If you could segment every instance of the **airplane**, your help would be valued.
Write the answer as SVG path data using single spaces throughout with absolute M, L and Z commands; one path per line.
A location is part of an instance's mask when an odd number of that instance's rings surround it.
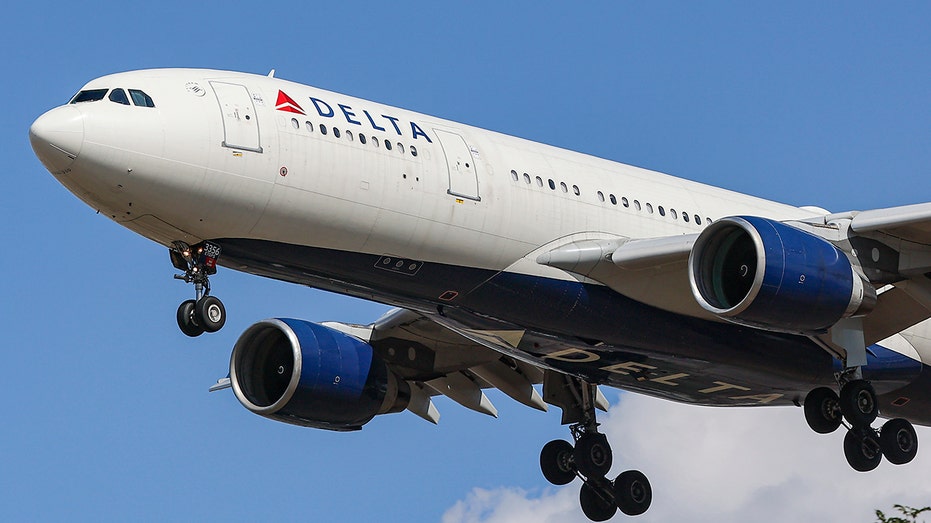
M 132 231 L 166 247 L 177 277 L 195 288 L 175 313 L 180 330 L 192 338 L 224 327 L 226 308 L 212 292 L 209 278 L 221 267 L 388 304 L 395 308 L 369 325 L 273 317 L 248 326 L 232 348 L 229 373 L 210 390 L 229 388 L 247 410 L 279 422 L 338 431 L 357 430 L 378 415 L 406 410 L 434 424 L 440 417 L 432 398 L 442 395 L 475 412 L 498 416 L 484 390 L 493 388 L 531 408 L 559 407 L 572 439 L 547 442 L 540 455 L 541 473 L 555 486 L 581 479 L 580 506 L 592 521 L 645 513 L 653 500 L 648 476 L 633 468 L 608 479 L 614 457 L 595 415 L 609 405 L 599 385 L 684 403 L 719 407 L 796 406 L 818 434 L 845 429 L 844 454 L 852 469 L 867 473 L 883 460 L 904 465 L 916 456 L 919 442 L 913 425 L 931 422 L 931 203 L 862 211 L 830 212 L 821 208 L 791 206 L 354 97 L 263 75 L 204 69 L 157 69 L 118 73 L 89 81 L 72 99 L 38 117 L 28 131 L 36 156 L 58 181 L 89 206 Z

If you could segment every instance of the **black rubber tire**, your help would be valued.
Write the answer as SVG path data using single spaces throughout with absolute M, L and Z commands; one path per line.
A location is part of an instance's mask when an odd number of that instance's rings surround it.
M 194 317 L 195 313 L 195 300 L 188 300 L 181 303 L 177 311 L 176 317 L 179 328 L 184 334 L 190 337 L 195 337 L 199 336 L 205 332 L 204 328 L 197 323 Z
M 631 516 L 636 516 L 645 513 L 650 507 L 652 500 L 652 489 L 649 480 L 642 472 L 634 470 L 624 472 L 617 477 L 614 482 L 614 490 L 615 500 L 618 507 L 624 514 Z
M 862 429 L 854 428 L 849 430 L 844 439 L 844 453 L 849 465 L 855 470 L 862 472 L 868 472 L 876 468 L 881 461 L 882 457 L 881 446 L 872 429 Z
M 850 424 L 857 428 L 864 428 L 869 426 L 876 418 L 878 414 L 878 403 L 875 391 L 871 384 L 865 380 L 855 380 L 847 383 L 841 390 L 840 397 L 840 406 L 844 416 Z
M 195 307 L 196 320 L 203 328 L 207 332 L 217 332 L 224 326 L 226 319 L 226 314 L 225 307 L 217 297 L 206 295 L 196 302 Z
M 585 434 L 577 441 L 573 455 L 576 466 L 580 473 L 587 478 L 604 478 L 609 471 L 613 462 L 613 457 L 611 449 L 606 437 L 603 433 L 591 432 Z
M 598 522 L 606 521 L 612 518 L 617 513 L 618 508 L 611 495 L 604 486 L 599 494 L 598 487 L 594 486 L 589 482 L 586 482 L 581 486 L 580 497 L 580 504 L 583 512 L 590 520 Z
M 565 485 L 573 481 L 576 477 L 576 471 L 573 460 L 573 447 L 569 442 L 562 440 L 553 440 L 546 444 L 543 448 L 540 455 L 540 464 L 543 475 L 549 482 L 555 485 Z
M 840 410 L 839 399 L 838 395 L 831 389 L 826 387 L 822 387 L 812 390 L 807 396 L 804 403 L 804 412 L 806 420 L 809 426 L 814 432 L 822 434 L 828 434 L 834 432 L 840 425 L 842 421 L 842 414 Z
M 918 437 L 912 425 L 908 420 L 897 418 L 888 421 L 883 425 L 880 435 L 880 444 L 883 454 L 889 462 L 898 465 L 906 464 L 913 460 L 918 451 Z

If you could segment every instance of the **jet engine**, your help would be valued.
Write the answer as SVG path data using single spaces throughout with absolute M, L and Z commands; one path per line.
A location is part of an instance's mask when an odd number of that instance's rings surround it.
M 689 276 L 693 294 L 703 308 L 728 321 L 768 330 L 798 334 L 822 333 L 843 318 L 866 314 L 872 310 L 877 300 L 875 288 L 856 271 L 845 253 L 828 241 L 798 228 L 765 218 L 744 216 L 724 218 L 710 225 L 696 240 L 689 258 Z
M 322 325 L 295 319 L 267 319 L 252 325 L 240 336 L 233 349 L 230 362 L 230 379 L 235 396 L 250 411 L 274 420 L 297 425 L 341 431 L 358 430 L 376 415 L 404 410 L 410 400 L 410 385 L 390 371 L 386 363 L 376 355 L 369 344 L 359 339 Z

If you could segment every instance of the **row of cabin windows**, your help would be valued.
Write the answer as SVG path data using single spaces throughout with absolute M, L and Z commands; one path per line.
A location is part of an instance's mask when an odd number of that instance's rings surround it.
M 539 175 L 532 179 L 528 173 L 523 173 L 522 177 L 525 183 L 529 185 L 535 182 L 538 187 L 544 187 L 544 181 Z M 564 182 L 559 182 L 558 186 L 563 193 L 569 193 L 569 186 Z M 548 179 L 546 183 L 551 190 L 556 190 L 557 184 L 553 179 Z M 518 181 L 522 178 L 515 170 L 511 170 L 511 176 L 513 181 Z M 580 188 L 576 185 L 572 185 L 571 188 L 574 195 L 580 196 Z
M 656 211 L 661 216 L 668 216 L 674 220 L 681 218 L 684 222 L 688 223 L 694 220 L 695 225 L 703 225 L 703 220 L 698 214 L 690 215 L 686 210 L 679 213 L 673 208 L 668 208 L 668 215 L 665 206 L 657 206 Z M 644 211 L 650 214 L 654 214 L 654 206 L 648 202 L 643 204 L 637 199 L 631 201 L 626 197 L 622 197 L 620 200 L 622 206 L 626 208 L 633 208 L 637 211 Z M 608 199 L 612 205 L 618 205 L 618 200 L 614 194 L 609 194 Z M 598 190 L 597 195 L 600 202 L 606 202 L 604 193 Z M 705 217 L 704 222 L 706 225 L 712 223 L 712 219 Z
M 360 132 L 355 136 L 351 130 L 340 131 L 335 125 L 332 129 L 332 135 L 336 138 L 340 138 L 344 136 L 352 143 L 357 137 L 359 143 L 364 144 L 370 143 L 376 148 L 381 147 L 381 142 L 378 137 L 374 136 L 370 139 Z M 390 151 L 396 148 L 399 153 L 405 154 L 405 146 L 400 142 L 393 144 L 389 139 L 384 139 L 383 143 L 386 150 Z M 319 133 L 324 136 L 331 132 L 327 126 L 321 123 L 319 126 Z M 305 121 L 304 126 L 307 132 L 312 133 L 315 131 L 313 122 Z M 297 130 L 301 129 L 301 123 L 295 118 L 291 118 L 291 127 Z M 406 148 L 413 157 L 419 156 L 415 145 L 411 145 Z
M 711 224 L 712 220 L 707 217 L 703 219 L 697 214 L 690 215 L 687 211 L 678 212 L 673 208 L 667 209 L 663 206 L 657 206 L 654 211 L 654 206 L 649 202 L 641 204 L 639 200 L 630 200 L 626 197 L 621 197 L 620 202 L 623 207 L 628 208 L 632 207 L 637 211 L 644 211 L 649 214 L 656 212 L 661 216 L 668 216 L 674 220 L 682 219 L 686 223 L 694 222 L 696 225 Z M 518 174 L 517 170 L 511 170 L 511 179 L 516 182 L 523 180 L 525 184 L 541 187 L 548 186 L 552 190 L 556 190 L 557 184 L 552 178 L 545 181 L 539 176 L 532 177 L 529 173 Z M 613 205 L 618 205 L 618 198 L 613 194 L 609 194 L 607 199 Z M 569 187 L 564 181 L 558 184 L 563 193 L 568 193 Z M 598 191 L 597 195 L 599 202 L 606 202 L 606 197 L 602 191 Z M 576 196 L 580 196 L 580 188 L 576 185 L 571 185 L 572 191 Z

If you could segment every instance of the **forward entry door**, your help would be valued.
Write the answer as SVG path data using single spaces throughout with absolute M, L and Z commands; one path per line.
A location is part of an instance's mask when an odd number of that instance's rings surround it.
M 259 129 L 252 98 L 247 88 L 243 85 L 221 82 L 210 82 L 218 99 L 224 127 L 224 140 L 222 145 L 226 147 L 262 153 Z

